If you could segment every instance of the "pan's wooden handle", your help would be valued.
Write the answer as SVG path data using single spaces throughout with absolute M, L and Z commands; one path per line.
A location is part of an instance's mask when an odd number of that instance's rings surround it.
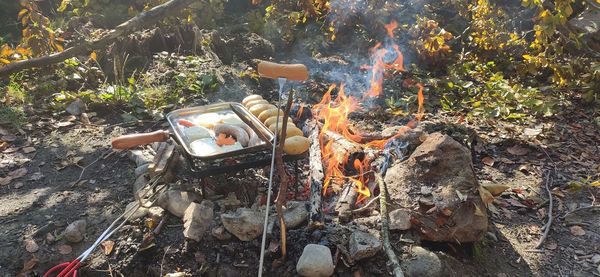
M 270 78 L 274 79 L 281 78 L 285 78 L 289 80 L 302 81 L 308 79 L 308 70 L 306 66 L 302 64 L 280 64 L 271 62 L 261 61 L 258 65 L 258 72 L 261 76 Z
M 118 137 L 112 139 L 112 147 L 115 149 L 127 149 L 138 146 L 143 145 L 149 144 L 155 142 L 162 142 L 166 141 L 169 137 L 169 132 L 164 130 L 158 130 L 158 131 L 147 133 L 125 135 Z

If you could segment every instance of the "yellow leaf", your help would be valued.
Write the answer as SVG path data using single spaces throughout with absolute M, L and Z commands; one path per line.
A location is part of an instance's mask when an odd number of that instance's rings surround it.
M 498 184 L 486 184 L 481 186 L 485 187 L 484 188 L 494 196 L 498 196 L 499 195 L 506 190 L 510 188 L 510 186 Z
M 94 61 L 97 61 L 97 55 L 95 51 L 93 51 L 90 55 L 90 59 Z
M 5 46 L 4 44 L 0 50 L 0 57 L 7 57 L 13 54 L 14 52 L 14 50 L 9 47 L 9 46 L 5 44 Z
M 521 56 L 526 60 L 530 60 L 532 57 L 531 55 L 525 54 Z
M 600 180 L 593 182 L 590 184 L 592 187 L 600 187 Z M 600 0 L 597 0 L 599 1 L 600 1 Z
M 24 56 L 30 56 L 32 55 L 32 51 L 30 49 L 22 47 L 17 47 L 16 52 Z
M 493 195 L 486 189 L 480 186 L 478 189 L 480 196 L 483 201 L 486 205 L 492 203 L 494 199 Z
M 58 52 L 62 52 L 64 48 L 63 47 L 63 46 L 58 43 L 55 43 L 54 45 L 56 49 Z
M 0 63 L 6 64 L 10 64 L 11 62 L 9 60 L 2 58 L 0 58 Z
M 25 15 L 25 14 L 29 12 L 30 11 L 26 9 L 22 9 L 18 14 L 18 17 L 16 18 L 21 19 L 21 17 Z

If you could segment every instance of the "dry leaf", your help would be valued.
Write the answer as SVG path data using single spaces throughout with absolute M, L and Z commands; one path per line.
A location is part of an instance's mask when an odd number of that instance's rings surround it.
M 487 156 L 481 159 L 482 163 L 488 166 L 493 166 L 495 162 L 495 160 L 491 157 Z
M 58 247 L 58 250 L 60 254 L 65 255 L 70 254 L 72 251 L 72 247 L 66 244 L 65 244 Z
M 581 226 L 575 225 L 576 226 L 571 226 L 570 229 L 571 234 L 575 236 L 582 236 L 586 234 L 586 232 Z
M 508 185 L 494 184 L 484 184 L 486 185 L 481 185 L 494 196 L 498 196 L 499 195 L 506 190 L 510 188 Z
M 39 247 L 36 242 L 32 239 L 26 239 L 24 242 L 26 250 L 31 253 L 34 253 L 38 251 L 39 249 Z
M 525 155 L 529 153 L 529 149 L 521 146 L 519 145 L 515 145 L 507 149 L 508 152 L 513 155 L 520 156 Z
M 458 197 L 461 201 L 465 201 L 467 199 L 467 195 L 462 194 L 459 190 L 455 190 L 456 193 Z
M 507 158 L 506 158 L 503 157 L 498 160 L 501 162 L 507 164 L 513 164 L 516 163 L 511 160 Z
M 25 262 L 24 263 L 23 267 L 19 274 L 17 275 L 18 277 L 22 276 L 26 276 L 29 271 L 36 267 L 39 262 L 39 259 L 34 256 L 33 258 Z
M 515 199 L 511 199 L 513 198 L 509 199 L 506 199 L 506 203 L 507 202 L 511 205 L 515 207 L 526 208 L 528 208 L 529 207 L 525 205 L 519 201 Z
M 556 242 L 551 242 L 546 245 L 546 249 L 553 250 L 557 249 L 558 246 Z
M 145 223 L 145 224 L 149 229 L 153 229 L 157 224 L 155 220 L 151 218 L 146 218 Z
M 492 194 L 484 188 L 480 186 L 478 189 L 480 194 L 481 199 L 482 199 L 485 204 L 489 204 L 493 202 L 494 200 L 494 198 Z
M 519 166 L 518 170 L 524 173 L 529 173 L 530 169 L 529 171 L 529 164 L 523 164 Z
M 112 251 L 114 247 L 114 241 L 108 240 L 107 240 L 103 242 L 102 241 L 101 245 L 103 249 L 103 253 L 108 256 Z
M 8 142 L 12 142 L 16 140 L 17 138 L 16 136 L 12 135 L 3 135 L 0 139 L 3 141 Z
M 22 148 L 22 149 L 25 154 L 31 153 L 36 151 L 37 150 L 33 147 L 26 147 Z

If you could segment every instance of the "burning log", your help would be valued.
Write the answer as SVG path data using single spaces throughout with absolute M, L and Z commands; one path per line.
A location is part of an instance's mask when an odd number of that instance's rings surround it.
M 309 125 L 310 131 L 309 138 L 311 142 L 311 146 L 309 149 L 310 184 L 310 203 L 309 224 L 309 228 L 315 229 L 316 228 L 323 228 L 324 224 L 323 222 L 322 199 L 324 175 L 319 137 L 320 128 L 316 122 Z
M 330 131 L 326 131 L 324 134 L 325 139 L 327 142 L 332 144 L 332 149 L 335 149 L 335 155 L 342 155 L 345 159 L 339 159 L 342 160 L 347 160 L 348 157 L 357 156 L 364 153 L 363 148 L 359 143 L 352 141 L 346 138 L 340 134 Z
M 339 196 L 338 200 L 336 204 L 335 209 L 338 214 L 338 218 L 342 223 L 346 223 L 352 220 L 352 210 L 354 209 L 356 202 L 358 198 L 358 192 L 355 188 L 355 183 L 348 181 L 344 186 Z

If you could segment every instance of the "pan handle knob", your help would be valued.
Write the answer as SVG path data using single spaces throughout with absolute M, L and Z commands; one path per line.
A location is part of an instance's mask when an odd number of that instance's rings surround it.
M 156 142 L 162 142 L 167 141 L 170 135 L 168 131 L 163 130 L 153 131 L 155 132 L 144 133 L 132 134 L 120 136 L 112 139 L 112 145 L 113 149 L 127 149 Z
M 281 78 L 285 78 L 289 80 L 299 81 L 303 81 L 308 79 L 308 70 L 306 66 L 302 64 L 282 64 L 264 61 L 261 61 L 258 65 L 258 72 L 260 76 L 274 79 Z

